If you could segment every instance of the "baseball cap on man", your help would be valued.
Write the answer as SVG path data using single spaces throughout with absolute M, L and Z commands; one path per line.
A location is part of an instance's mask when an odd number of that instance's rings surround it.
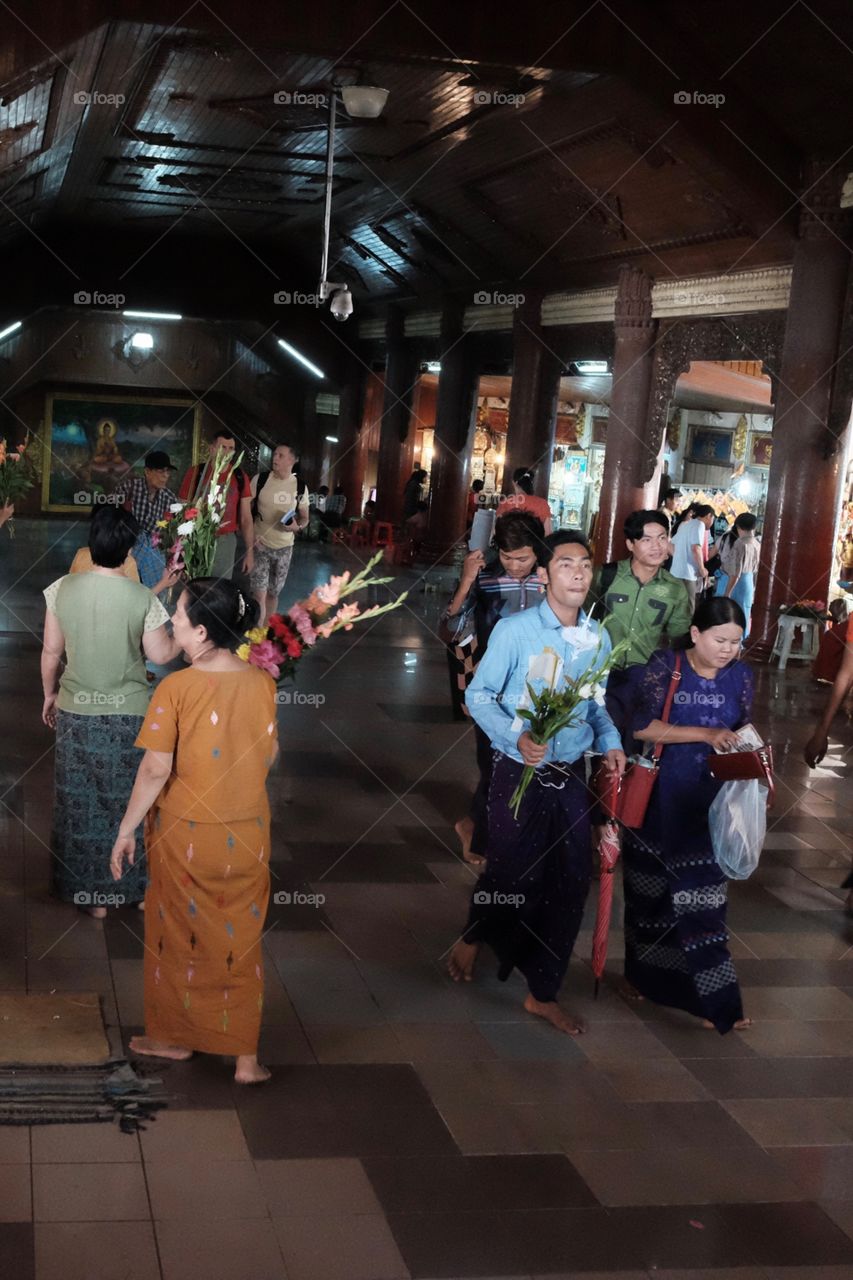
M 156 470 L 169 469 L 177 469 L 171 462 L 167 453 L 163 451 L 153 451 L 145 457 L 144 465 L 146 469 Z

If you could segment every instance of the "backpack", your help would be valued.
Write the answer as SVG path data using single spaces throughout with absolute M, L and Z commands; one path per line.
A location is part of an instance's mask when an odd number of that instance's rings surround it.
M 596 602 L 600 604 L 605 611 L 607 611 L 606 598 L 610 587 L 615 579 L 618 568 L 619 561 L 613 561 L 602 565 L 601 572 L 598 584 Z
M 254 522 L 258 519 L 258 501 L 261 491 L 273 472 L 268 470 L 258 473 L 257 479 L 256 492 L 251 504 L 251 513 Z

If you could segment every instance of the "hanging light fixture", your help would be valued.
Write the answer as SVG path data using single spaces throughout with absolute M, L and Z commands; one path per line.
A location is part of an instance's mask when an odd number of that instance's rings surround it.
M 353 299 L 348 285 L 343 282 L 332 282 L 327 279 L 328 267 L 336 128 L 337 94 L 339 88 L 348 114 L 353 118 L 374 119 L 381 114 L 388 96 L 388 90 L 370 86 L 354 85 L 340 86 L 333 84 L 329 96 L 329 115 L 326 156 L 323 235 L 320 281 L 317 291 L 322 302 L 330 300 L 330 312 L 337 321 L 345 321 L 353 313 Z

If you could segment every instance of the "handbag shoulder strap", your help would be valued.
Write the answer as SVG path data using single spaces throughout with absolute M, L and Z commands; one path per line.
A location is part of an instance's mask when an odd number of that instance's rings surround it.
M 674 665 L 661 717 L 661 721 L 668 724 L 676 688 L 681 679 L 681 653 L 677 652 L 675 656 Z M 659 740 L 655 745 L 652 755 L 654 760 L 659 761 L 664 745 L 663 741 Z

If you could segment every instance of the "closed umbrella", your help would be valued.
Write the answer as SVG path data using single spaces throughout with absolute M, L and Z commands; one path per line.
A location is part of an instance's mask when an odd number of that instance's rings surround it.
M 593 935 L 592 956 L 592 968 L 595 978 L 595 997 L 597 998 L 600 980 L 605 966 L 612 908 L 614 873 L 621 851 L 620 835 L 618 825 L 613 819 L 609 819 L 605 825 L 599 846 L 600 872 L 598 903 Z

